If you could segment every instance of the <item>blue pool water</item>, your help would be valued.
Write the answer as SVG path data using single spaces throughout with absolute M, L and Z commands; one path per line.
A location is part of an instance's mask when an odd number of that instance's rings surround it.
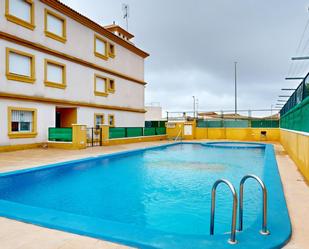
M 283 210 L 280 215 L 286 226 L 284 239 L 279 242 L 275 228 L 279 223 L 269 218 L 269 229 L 272 230 L 270 236 L 262 236 L 258 233 L 261 221 L 261 192 L 258 185 L 250 179 L 246 185 L 244 207 L 244 231 L 236 235 L 239 242 L 235 247 L 246 248 L 249 244 L 244 237 L 255 236 L 268 243 L 263 247 L 258 242 L 256 248 L 272 248 L 270 242 L 275 241 L 274 246 L 282 244 L 290 236 L 290 224 L 280 181 L 275 162 L 267 167 L 265 160 L 267 154 L 273 153 L 272 148 L 265 146 L 225 146 L 221 144 L 217 146 L 200 144 L 181 143 L 176 145 L 162 146 L 155 148 L 92 158 L 30 170 L 19 171 L 0 175 L 0 215 L 26 221 L 45 226 L 125 243 L 125 244 L 148 248 L 203 248 L 217 244 L 216 248 L 231 247 L 226 241 L 230 232 L 232 199 L 228 188 L 222 185 L 218 187 L 215 223 L 215 236 L 209 236 L 211 186 L 218 178 L 225 178 L 232 182 L 237 189 L 241 178 L 247 174 L 255 174 L 264 180 L 269 192 L 269 209 L 276 207 Z M 273 241 L 273 233 L 277 238 Z M 269 216 L 274 214 L 269 210 Z M 269 160 L 275 160 L 270 156 Z

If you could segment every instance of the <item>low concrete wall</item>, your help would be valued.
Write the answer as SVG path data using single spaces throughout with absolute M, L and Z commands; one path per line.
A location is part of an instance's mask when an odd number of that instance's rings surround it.
M 44 143 L 35 143 L 31 144 L 24 144 L 12 145 L 4 146 L 0 146 L 0 152 L 8 152 L 12 151 L 23 150 L 37 148 L 43 146 Z
M 50 148 L 67 149 L 72 150 L 85 149 L 87 146 L 87 129 L 86 125 L 73 124 L 72 127 L 72 142 L 58 142 L 48 141 L 48 147 Z
M 290 156 L 296 164 L 298 168 L 307 181 L 308 183 L 309 181 L 309 133 L 293 131 L 292 130 L 280 129 L 280 137 L 281 143 Z
M 191 122 L 171 122 L 167 123 L 167 137 L 170 138 L 180 137 L 183 139 L 222 139 L 254 141 L 280 141 L 280 128 L 250 128 L 252 127 L 244 128 L 216 128 L 196 127 L 196 123 L 193 121 Z M 186 125 L 191 125 L 192 129 L 192 135 L 186 135 L 185 128 Z M 262 130 L 266 132 L 266 136 L 261 135 Z
M 184 122 L 171 122 L 166 126 L 166 130 L 167 138 L 170 139 L 180 138 L 183 139 L 190 139 L 190 140 L 195 138 L 196 124 L 196 122 L 194 121 L 188 121 Z M 190 132 L 186 134 L 185 129 L 185 127 L 189 128 Z
M 71 142 L 48 142 L 48 148 L 64 149 L 69 150 L 74 150 L 79 149 L 78 147 L 74 146 L 75 145 Z

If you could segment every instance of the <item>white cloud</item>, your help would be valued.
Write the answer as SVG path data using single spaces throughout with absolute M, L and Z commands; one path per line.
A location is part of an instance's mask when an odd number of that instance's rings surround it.
M 204 0 L 181 1 L 177 0 L 150 0 L 144 1 L 126 0 L 130 7 L 129 29 L 135 36 L 135 44 L 148 52 L 152 55 L 146 59 L 145 77 L 148 84 L 146 90 L 146 102 L 161 102 L 164 109 L 173 110 L 192 110 L 192 95 L 198 96 L 201 109 L 207 110 L 234 109 L 234 74 L 233 61 L 238 60 L 239 108 L 245 109 L 268 108 L 275 103 L 281 87 L 293 87 L 300 82 L 284 82 L 290 63 L 290 57 L 293 56 L 308 16 L 306 8 L 307 0 L 289 1 L 276 0 L 272 1 L 265 0 L 259 1 L 249 0 L 222 0 L 218 1 Z M 103 24 L 109 24 L 115 21 L 124 26 L 121 9 L 122 0 L 91 0 L 85 1 L 61 0 L 65 3 L 97 22 Z M 300 73 L 307 71 L 309 67 L 303 64 L 297 67 Z M 309 53 L 305 48 L 304 53 Z

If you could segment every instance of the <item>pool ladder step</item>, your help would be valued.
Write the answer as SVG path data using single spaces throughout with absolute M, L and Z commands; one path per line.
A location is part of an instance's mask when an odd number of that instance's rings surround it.
M 237 244 L 236 235 L 236 228 L 237 210 L 238 202 L 237 193 L 234 186 L 226 179 L 219 179 L 213 184 L 211 196 L 211 208 L 210 231 L 210 235 L 214 235 L 214 228 L 215 206 L 216 192 L 217 186 L 222 183 L 226 184 L 229 188 L 232 194 L 233 198 L 232 220 L 231 227 L 231 233 L 230 237 L 228 241 L 231 244 Z M 262 189 L 263 194 L 262 211 L 263 209 L 262 224 L 262 228 L 260 232 L 263 235 L 269 235 L 270 233 L 267 228 L 267 190 L 265 185 L 263 181 L 258 177 L 254 175 L 249 174 L 244 176 L 240 181 L 239 206 L 239 214 L 238 227 L 238 231 L 243 231 L 243 207 L 244 185 L 247 179 L 253 179 L 257 181 Z

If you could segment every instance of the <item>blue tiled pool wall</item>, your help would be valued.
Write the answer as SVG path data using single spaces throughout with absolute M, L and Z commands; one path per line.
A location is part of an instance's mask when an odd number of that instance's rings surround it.
M 189 236 L 185 238 L 174 235 L 169 235 L 155 231 L 141 231 L 138 227 L 130 226 L 115 222 L 100 220 L 100 221 L 87 217 L 50 210 L 13 203 L 1 200 L 0 203 L 0 214 L 3 216 L 36 224 L 48 227 L 80 234 L 109 240 L 143 248 L 191 248 L 192 244 L 196 248 L 203 248 L 207 246 L 218 248 L 230 248 L 226 241 L 229 236 L 220 234 L 202 239 L 200 236 Z M 269 218 L 269 228 L 271 231 L 271 236 L 260 236 L 258 233 L 261 223 L 258 219 L 249 231 L 236 234 L 240 242 L 232 247 L 237 248 L 280 248 L 289 239 L 291 232 L 291 227 L 282 187 L 281 181 L 279 177 L 273 177 L 273 174 L 279 174 L 272 145 L 265 145 L 265 152 L 264 156 L 265 164 L 265 168 L 263 177 L 265 182 L 273 184 L 267 184 L 269 191 L 277 193 L 276 199 L 269 202 L 269 210 L 276 210 Z M 130 155 L 151 149 L 154 150 L 175 145 L 177 144 L 169 144 L 156 147 L 124 152 L 115 153 L 110 155 L 105 155 L 63 163 L 54 164 L 33 169 L 20 170 L 15 172 L 1 174 L 0 176 L 8 176 L 12 174 L 23 174 L 37 170 L 43 170 L 54 167 L 71 167 L 73 163 L 85 162 L 97 159 L 104 159 L 122 156 Z M 275 245 L 271 247 L 267 247 L 267 245 Z M 280 213 L 276 212 L 280 209 Z

